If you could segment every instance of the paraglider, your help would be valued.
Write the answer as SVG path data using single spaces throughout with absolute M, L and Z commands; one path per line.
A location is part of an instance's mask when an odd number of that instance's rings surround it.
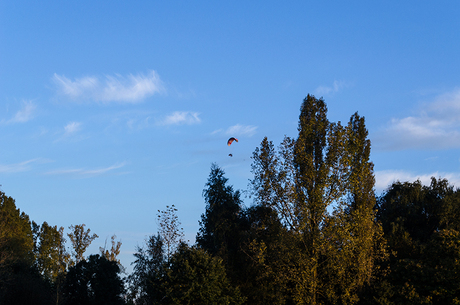
M 232 137 L 227 141 L 227 145 L 230 146 L 233 142 L 234 141 L 238 142 L 238 139 L 237 139 L 233 137 Z
M 238 139 L 233 137 L 232 137 L 227 141 L 227 145 L 230 146 L 231 146 L 231 145 L 234 141 L 238 142 Z M 233 157 L 233 154 L 231 153 L 230 152 L 229 157 Z

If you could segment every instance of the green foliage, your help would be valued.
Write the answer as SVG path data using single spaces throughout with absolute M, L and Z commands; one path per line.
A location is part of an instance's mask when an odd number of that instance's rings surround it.
M 75 260 L 71 262 L 71 266 L 76 264 L 85 259 L 83 255 L 88 247 L 94 239 L 98 238 L 97 234 L 90 235 L 90 231 L 89 227 L 85 232 L 85 224 L 79 225 L 71 225 L 69 228 L 72 232 L 67 234 L 70 239 L 73 249 L 72 253 Z
M 162 279 L 164 271 L 164 266 L 166 262 L 166 258 L 164 252 L 164 246 L 162 237 L 159 235 L 153 235 L 148 238 L 145 247 L 138 247 L 137 251 L 134 255 L 136 259 L 132 264 L 134 265 L 132 274 L 128 278 L 130 289 L 129 298 L 137 304 L 152 304 L 155 300 L 162 299 L 165 294 L 164 287 L 162 283 Z
M 448 184 L 447 180 L 432 178 L 430 186 L 423 186 L 420 181 L 402 183 L 398 182 L 394 183 L 378 201 L 378 218 L 382 223 L 385 237 L 392 251 L 389 263 L 390 274 L 382 279 L 392 291 L 384 300 L 400 304 L 458 304 L 460 292 L 458 288 L 460 283 L 460 232 L 458 222 L 460 203 L 460 192 Z
M 40 228 L 35 225 L 35 230 L 39 230 L 36 243 L 36 263 L 39 271 L 45 278 L 54 282 L 60 274 L 66 273 L 65 272 L 71 256 L 66 251 L 65 246 L 64 231 L 64 227 L 57 228 L 57 226 L 51 227 L 45 221 Z
M 3 262 L 3 264 L 14 261 L 23 261 L 30 265 L 32 264 L 34 259 L 33 250 L 34 244 L 33 239 L 33 235 L 31 227 L 31 223 L 28 215 L 16 208 L 15 200 L 4 193 L 0 191 L 0 267 Z
M 63 289 L 64 291 L 64 304 L 69 305 L 80 305 L 124 304 L 123 296 L 124 290 L 123 282 L 119 275 L 121 269 L 116 262 L 110 261 L 104 257 L 99 255 L 90 255 L 87 261 L 83 259 L 77 264 L 69 269 Z
M 242 304 L 244 299 L 240 294 L 238 289 L 232 288 L 228 279 L 221 259 L 211 256 L 201 249 L 191 248 L 182 243 L 177 252 L 174 253 L 171 259 L 169 268 L 165 268 L 164 280 L 166 295 L 157 303 L 162 304 Z
M 386 254 L 380 226 L 375 220 L 375 208 L 373 164 L 369 161 L 370 143 L 363 118 L 354 114 L 345 128 L 340 123 L 331 123 L 327 118 L 327 108 L 324 101 L 308 94 L 303 102 L 299 119 L 298 137 L 295 141 L 286 137 L 276 152 L 272 143 L 265 138 L 254 153 L 252 169 L 254 176 L 251 185 L 256 204 L 270 208 L 277 216 L 284 229 L 276 231 L 285 241 L 281 247 L 277 242 L 267 242 L 255 239 L 249 244 L 253 247 L 252 256 L 260 261 L 261 252 L 266 270 L 276 270 L 277 275 L 284 274 L 285 281 L 277 287 L 289 293 L 293 303 L 300 304 L 332 303 L 353 304 L 359 300 L 359 293 L 366 284 L 370 282 L 378 267 L 374 262 L 385 259 Z M 269 258 L 268 252 L 278 259 Z
M 181 224 L 178 217 L 176 213 L 178 209 L 173 205 L 171 206 L 166 206 L 166 210 L 162 211 L 158 210 L 157 220 L 159 227 L 159 233 L 163 240 L 164 244 L 166 248 L 166 256 L 169 260 L 170 255 L 174 252 L 177 246 L 183 237 L 184 237 L 183 228 L 180 227 Z
M 107 260 L 117 262 L 123 270 L 120 260 L 117 259 L 117 257 L 120 253 L 120 249 L 122 244 L 121 241 L 116 242 L 115 239 L 116 239 L 116 235 L 112 235 L 111 238 L 111 246 L 110 251 L 104 247 L 99 247 L 100 252 L 101 256 L 104 256 Z
M 374 193 L 374 169 L 370 158 L 371 146 L 364 118 L 354 113 L 346 126 L 328 121 L 325 101 L 309 95 L 303 101 L 300 111 L 297 139 L 286 137 L 277 148 L 265 137 L 253 153 L 252 172 L 255 176 L 250 182 L 250 194 L 254 199 L 254 206 L 243 208 L 240 191 L 234 191 L 221 168 L 213 163 L 203 194 L 206 207 L 201 219 L 195 247 L 182 243 L 183 233 L 174 205 L 166 207 L 165 211 L 158 210 L 158 235 L 150 236 L 144 246 L 136 249 L 133 273 L 128 276 L 129 292 L 126 296 L 130 304 L 401 304 L 460 304 L 460 189 L 455 189 L 444 179 L 433 179 L 428 187 L 419 182 L 394 182 L 378 200 Z M 71 226 L 70 238 L 73 257 L 72 261 L 65 247 L 64 229 L 44 222 L 40 227 L 17 208 L 13 199 L 0 192 L 0 304 L 124 304 L 124 286 L 120 274 L 123 268 L 117 258 L 121 245 L 112 235 L 110 249 L 100 248 L 101 255 L 92 255 L 84 259 L 85 250 L 97 236 L 83 225 Z
M 246 258 L 245 264 L 241 266 L 245 270 L 243 275 L 245 279 L 239 286 L 244 296 L 247 297 L 247 304 L 290 304 L 292 301 L 289 291 L 292 281 L 287 272 L 289 263 L 293 261 L 292 256 L 293 234 L 284 228 L 276 213 L 271 207 L 260 205 L 256 205 L 249 208 L 245 211 L 247 221 L 250 225 L 245 242 L 242 245 L 241 255 Z
M 0 304 L 5 305 L 43 305 L 56 304 L 52 291 L 51 283 L 45 279 L 43 277 L 36 268 L 32 267 L 24 261 L 17 260 L 7 266 L 0 269 L 0 276 L 5 277 L 4 281 L 0 282 Z
M 239 255 L 241 240 L 245 225 L 241 206 L 240 191 L 233 191 L 233 187 L 226 184 L 228 180 L 224 175 L 224 171 L 215 164 L 212 164 L 210 173 L 206 187 L 203 191 L 203 195 L 206 203 L 206 212 L 201 216 L 200 227 L 196 239 L 197 245 L 204 250 L 215 256 L 221 257 L 229 277 L 236 282 L 241 277 L 237 274 L 241 271 L 241 256 Z
M 210 255 L 202 249 L 187 246 L 185 243 L 181 243 L 177 249 L 168 260 L 166 259 L 162 237 L 158 235 L 149 237 L 145 248 L 139 248 L 135 255 L 136 259 L 134 263 L 133 274 L 129 276 L 130 288 L 130 298 L 134 304 L 242 304 L 244 300 L 238 289 L 234 289 L 227 278 L 225 268 L 222 263 L 222 259 Z

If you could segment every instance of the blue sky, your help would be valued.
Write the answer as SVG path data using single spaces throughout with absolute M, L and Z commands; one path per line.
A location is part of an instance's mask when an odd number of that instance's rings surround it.
M 287 3 L 274 1 L 47 1 L 18 1 L 0 2 L 0 183 L 4 192 L 15 199 L 18 207 L 38 223 L 68 227 L 83 222 L 98 236 L 87 253 L 95 253 L 113 233 L 122 243 L 122 263 L 129 269 L 135 247 L 157 231 L 156 213 L 170 205 L 175 204 L 187 238 L 193 242 L 199 226 L 198 221 L 205 208 L 202 192 L 213 162 L 222 167 L 234 188 L 245 190 L 250 178 L 251 155 L 265 135 L 278 146 L 284 135 L 295 137 L 301 102 L 308 93 L 324 97 L 329 108 L 329 120 L 347 122 L 354 111 L 365 117 L 372 144 L 372 160 L 375 164 L 376 189 L 379 194 L 394 180 L 428 182 L 431 176 L 443 177 L 460 187 L 460 17 L 460 3 L 456 1 L 291 1 Z M 225 143 L 231 135 L 240 141 L 229 147 Z M 250 205 L 252 200 L 245 198 L 245 204 Z

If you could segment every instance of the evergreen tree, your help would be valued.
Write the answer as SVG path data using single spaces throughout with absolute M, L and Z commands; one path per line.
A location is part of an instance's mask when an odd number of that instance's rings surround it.
M 200 227 L 196 239 L 197 245 L 214 256 L 219 256 L 223 261 L 229 276 L 233 280 L 240 278 L 237 274 L 241 271 L 239 267 L 240 257 L 238 253 L 240 246 L 244 224 L 243 222 L 240 195 L 240 191 L 233 191 L 233 187 L 227 184 L 228 179 L 224 175 L 224 171 L 215 164 L 212 164 L 210 173 L 206 187 L 203 192 L 206 204 L 206 212 L 201 216 Z

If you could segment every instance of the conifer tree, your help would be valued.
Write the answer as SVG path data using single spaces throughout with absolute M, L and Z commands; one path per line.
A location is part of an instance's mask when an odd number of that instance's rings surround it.
M 224 171 L 215 164 L 212 164 L 210 173 L 206 187 L 203 191 L 203 195 L 206 203 L 206 212 L 201 216 L 200 227 L 196 239 L 197 245 L 214 256 L 218 256 L 222 259 L 227 271 L 229 278 L 233 281 L 237 281 L 241 278 L 237 275 L 242 271 L 240 267 L 240 260 L 241 256 L 239 254 L 242 234 L 244 225 L 243 221 L 240 195 L 240 191 L 234 191 L 232 186 L 227 185 L 228 178 L 224 176 Z

